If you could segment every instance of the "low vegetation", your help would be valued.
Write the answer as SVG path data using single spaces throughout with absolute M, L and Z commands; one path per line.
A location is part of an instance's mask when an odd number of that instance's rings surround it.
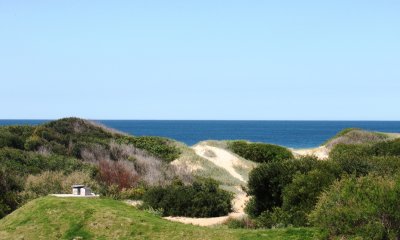
M 233 196 L 228 192 L 219 188 L 218 184 L 215 180 L 209 179 L 195 181 L 192 185 L 185 186 L 182 182 L 175 182 L 174 184 L 164 187 L 154 187 L 147 190 L 143 197 L 145 209 L 148 205 L 154 209 L 160 209 L 163 216 L 176 216 L 199 217 L 215 217 L 227 215 L 232 209 L 231 201 Z
M 376 132 L 371 132 L 360 129 L 354 128 L 349 128 L 343 130 L 336 135 L 332 138 L 327 141 L 324 145 L 329 149 L 333 149 L 336 145 L 343 144 L 372 144 L 384 141 L 389 139 L 389 136 L 385 134 Z
M 238 155 L 246 159 L 259 163 L 265 163 L 275 161 L 279 161 L 293 158 L 293 154 L 287 149 L 283 147 L 275 145 L 270 144 L 258 143 L 251 143 L 244 141 L 233 141 L 228 143 L 228 148 Z
M 265 239 L 400 239 L 400 200 L 400 140 L 388 134 L 369 132 L 359 129 L 346 129 L 324 144 L 330 153 L 328 159 L 322 161 L 310 156 L 295 158 L 288 149 L 275 145 L 242 141 L 210 142 L 210 146 L 216 146 L 233 152 L 236 162 L 234 168 L 245 180 L 237 179 L 228 171 L 207 158 L 217 159 L 221 152 L 207 150 L 204 158 L 186 146 L 168 139 L 156 137 L 136 137 L 127 135 L 86 120 L 67 118 L 37 126 L 18 126 L 0 127 L 0 219 L 0 239 L 31 238 L 40 239 L 116 239 Z M 232 194 L 225 190 L 238 191 L 239 186 L 251 197 L 245 209 L 249 216 L 241 219 L 228 219 L 225 225 L 208 229 L 168 222 L 159 217 L 164 216 L 214 217 L 227 215 L 232 209 Z M 51 193 L 68 193 L 70 185 L 78 182 L 87 185 L 107 199 L 61 199 L 45 196 Z M 143 199 L 142 211 L 111 199 L 127 199 Z M 274 230 L 259 230 L 269 228 Z
M 371 175 L 361 177 L 357 178 L 353 176 L 346 177 L 336 182 L 325 192 L 320 197 L 315 209 L 310 216 L 313 225 L 326 229 L 330 235 L 337 236 L 344 238 L 358 236 L 364 239 L 400 239 L 400 200 L 399 196 L 400 192 L 400 179 L 397 177 L 394 178 Z
M 243 239 L 250 240 L 255 239 L 288 240 L 299 240 L 316 239 L 321 234 L 318 230 L 310 228 L 293 228 L 269 230 L 258 230 L 228 229 L 227 227 L 209 228 L 181 224 L 168 221 L 148 212 L 138 210 L 122 202 L 109 199 L 88 199 L 45 197 L 30 202 L 0 221 L 0 239 L 106 239 L 163 239 L 174 240 L 189 239 L 193 240 L 207 239 L 236 240 Z
M 179 179 L 187 184 L 191 183 L 192 177 L 187 170 L 168 164 L 180 155 L 180 150 L 175 145 L 174 141 L 159 137 L 137 137 L 126 135 L 93 122 L 76 118 L 67 118 L 36 126 L 12 126 L 0 127 L 0 181 L 2 193 L 0 197 L 0 218 L 11 212 L 28 200 L 52 193 L 70 193 L 66 186 L 73 182 L 87 184 L 103 195 L 119 198 L 139 186 L 149 186 L 168 185 L 175 179 Z M 77 174 L 83 178 L 76 178 Z
M 272 224 L 295 224 L 303 226 L 307 224 L 306 216 L 307 212 L 311 210 L 316 201 L 318 194 L 335 179 L 338 174 L 338 168 L 335 163 L 325 161 L 325 162 L 309 157 L 304 158 L 288 160 L 277 162 L 265 163 L 254 169 L 250 174 L 248 185 L 248 193 L 253 197 L 245 209 L 251 217 L 258 217 L 262 215 L 264 221 L 269 222 L 265 218 L 269 217 L 273 218 L 277 217 L 274 212 L 283 211 L 289 215 L 284 219 L 282 219 Z M 265 227 L 272 227 L 270 223 Z M 308 180 L 314 180 L 309 183 Z
M 271 228 L 293 226 L 312 226 L 327 230 L 327 237 L 331 238 L 350 239 L 356 238 L 365 239 L 396 239 L 400 237 L 398 230 L 400 211 L 398 207 L 399 186 L 400 160 L 400 139 L 373 140 L 369 139 L 358 144 L 346 142 L 335 145 L 330 153 L 329 159 L 322 161 L 308 157 L 264 163 L 255 168 L 250 174 L 248 185 L 248 192 L 251 197 L 246 209 L 256 227 L 264 227 Z M 352 130 L 342 133 L 346 136 Z

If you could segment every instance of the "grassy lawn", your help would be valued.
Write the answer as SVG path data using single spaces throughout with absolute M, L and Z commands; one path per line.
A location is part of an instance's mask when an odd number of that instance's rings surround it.
M 308 228 L 292 228 L 268 230 L 237 230 L 229 229 L 224 226 L 209 228 L 170 222 L 146 212 L 138 210 L 119 201 L 106 199 L 62 198 L 50 197 L 44 197 L 30 202 L 6 217 L 0 221 L 0 239 L 169 239 L 222 239 L 226 240 L 235 239 L 317 239 L 318 231 Z

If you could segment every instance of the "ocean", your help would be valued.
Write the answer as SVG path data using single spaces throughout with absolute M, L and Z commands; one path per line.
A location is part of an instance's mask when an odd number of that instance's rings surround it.
M 260 142 L 271 143 L 293 148 L 309 148 L 319 146 L 338 132 L 345 128 L 361 128 L 366 130 L 386 132 L 393 132 L 400 133 L 400 121 L 213 121 L 181 120 L 95 120 L 109 127 L 137 136 L 161 136 L 170 138 L 192 145 L 204 140 L 226 140 L 241 139 L 256 142 Z M 21 124 L 36 125 L 50 120 L 0 120 L 0 125 L 12 125 Z

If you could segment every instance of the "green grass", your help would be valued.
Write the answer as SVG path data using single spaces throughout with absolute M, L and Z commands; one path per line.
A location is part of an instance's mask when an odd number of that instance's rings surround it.
M 149 213 L 138 210 L 119 201 L 107 199 L 67 198 L 45 197 L 30 202 L 6 217 L 0 221 L 0 239 L 166 239 L 170 240 L 177 239 L 247 239 L 315 239 L 320 235 L 317 230 L 310 228 L 291 228 L 268 230 L 229 229 L 225 226 L 215 227 L 201 227 L 170 222 Z

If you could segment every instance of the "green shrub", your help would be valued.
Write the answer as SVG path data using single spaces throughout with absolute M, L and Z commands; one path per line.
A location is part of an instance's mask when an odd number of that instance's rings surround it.
M 24 144 L 27 138 L 31 135 L 33 131 L 33 127 L 27 126 L 3 126 L 5 127 L 0 127 L 0 148 L 5 147 L 15 148 L 20 149 L 24 149 Z
M 38 150 L 39 147 L 44 145 L 45 143 L 40 137 L 36 135 L 31 135 L 33 136 L 28 137 L 25 142 L 24 144 L 24 148 L 29 151 L 33 151 Z
M 400 139 L 394 139 L 396 140 L 381 142 L 377 143 L 370 147 L 370 152 L 371 152 L 376 156 L 400 156 Z
M 120 194 L 121 198 L 120 196 L 121 199 L 126 199 L 137 200 L 142 199 L 146 191 L 146 189 L 142 187 L 137 187 L 135 188 L 131 188 L 125 189 L 127 188 L 122 189 Z
M 142 136 L 140 137 L 124 137 L 118 140 L 120 143 L 131 144 L 140 149 L 142 149 L 155 156 L 167 162 L 170 162 L 178 158 L 180 154 L 180 150 L 175 146 L 172 141 L 166 138 L 151 136 Z
M 279 207 L 273 207 L 272 209 L 264 211 L 254 220 L 258 228 L 281 228 L 291 226 L 290 221 L 290 216 L 288 212 L 283 210 Z
M 277 161 L 294 158 L 290 150 L 280 146 L 270 144 L 258 143 L 249 143 L 245 141 L 233 141 L 228 144 L 229 149 L 230 149 L 236 154 L 248 160 L 260 163 L 265 163 L 273 161 Z
M 20 201 L 18 194 L 23 188 L 23 184 L 22 180 L 16 173 L 5 168 L 0 166 L 0 218 L 4 217 L 4 216 L 17 208 Z
M 253 196 L 253 200 L 246 207 L 246 211 L 250 216 L 255 217 L 259 215 L 266 210 L 270 210 L 274 207 L 281 207 L 283 202 L 282 193 L 284 188 L 292 182 L 293 176 L 297 173 L 305 173 L 320 166 L 324 166 L 329 163 L 322 162 L 314 158 L 306 157 L 307 158 L 266 163 L 261 164 L 250 172 L 248 184 L 248 192 L 250 196 Z
M 343 172 L 350 174 L 354 174 L 358 176 L 362 176 L 371 172 L 375 172 L 381 174 L 393 174 L 400 170 L 400 140 L 394 140 L 392 141 L 382 142 L 371 145 L 362 144 L 358 145 L 348 145 L 340 144 L 334 147 L 330 153 L 330 159 L 339 164 Z
M 371 169 L 371 166 L 367 159 L 372 155 L 368 152 L 369 148 L 365 145 L 351 145 L 339 144 L 332 149 L 330 153 L 330 159 L 338 163 L 341 168 L 343 172 L 350 174 L 355 174 L 358 176 L 366 175 Z
M 200 180 L 194 182 L 193 185 L 185 186 L 180 182 L 176 182 L 170 186 L 162 187 L 153 187 L 146 191 L 143 197 L 145 206 L 150 206 L 155 209 L 163 209 L 163 216 L 176 216 L 199 217 L 214 217 L 226 215 L 230 212 L 232 207 L 231 203 L 232 195 L 228 192 L 219 188 L 217 182 L 210 179 Z
M 251 219 L 247 217 L 242 217 L 244 218 L 237 219 L 230 217 L 223 223 L 229 227 L 227 228 L 236 229 L 252 229 L 256 228 L 256 226 L 255 222 Z
M 44 156 L 43 155 L 31 152 L 27 152 L 20 150 L 8 148 L 0 148 L 0 165 L 11 171 L 17 172 L 20 175 L 33 174 L 37 174 L 43 171 L 62 171 L 70 173 L 70 172 L 78 170 L 94 170 L 92 166 L 77 159 L 58 155 L 54 155 Z
M 303 174 L 296 174 L 293 179 L 292 182 L 283 189 L 283 197 L 282 210 L 287 212 L 288 217 L 287 222 L 295 226 L 308 226 L 308 221 L 307 216 L 313 209 L 318 199 L 318 196 L 336 180 L 337 176 L 336 177 L 337 172 L 324 169 L 314 169 L 307 173 Z
M 366 239 L 398 239 L 400 236 L 400 179 L 394 180 L 388 177 L 384 177 L 372 175 L 357 178 L 355 177 L 346 177 L 339 181 L 337 181 L 330 187 L 328 191 L 324 192 L 319 199 L 315 209 L 310 215 L 311 222 L 316 226 L 327 230 L 331 236 L 341 236 L 344 238 L 357 236 Z

